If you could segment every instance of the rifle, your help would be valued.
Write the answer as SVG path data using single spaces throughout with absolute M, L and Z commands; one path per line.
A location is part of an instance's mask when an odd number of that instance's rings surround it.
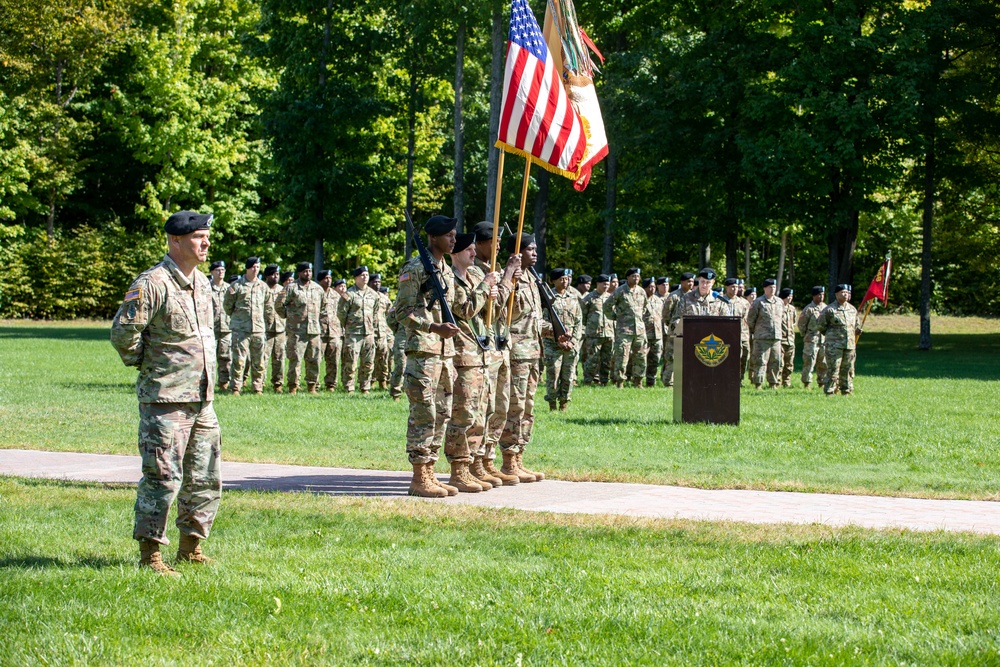
M 429 252 L 416 231 L 408 211 L 404 211 L 408 229 L 416 247 L 424 269 L 428 274 L 428 278 L 420 288 L 425 291 L 428 287 L 434 292 L 428 306 L 433 306 L 434 301 L 440 301 L 443 322 L 457 324 L 445 297 L 446 287 L 441 279 L 440 272 L 435 266 Z
M 568 333 L 557 313 L 554 306 L 556 296 L 550 285 L 548 285 L 532 266 L 527 268 L 536 282 L 543 307 L 547 309 L 553 329 L 554 338 L 557 342 Z

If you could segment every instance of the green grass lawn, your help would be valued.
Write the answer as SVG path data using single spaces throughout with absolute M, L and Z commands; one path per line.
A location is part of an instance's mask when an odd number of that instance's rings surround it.
M 411 500 L 369 500 L 306 495 L 228 492 L 206 551 L 220 562 L 210 568 L 183 567 L 181 580 L 169 580 L 136 568 L 137 548 L 129 536 L 134 489 L 0 478 L 0 665 L 501 665 L 1000 665 L 1000 615 L 997 611 L 1000 539 L 989 537 L 816 527 L 756 526 L 598 517 L 571 517 L 449 507 Z
M 916 351 L 915 318 L 886 318 L 889 331 L 880 331 L 871 318 L 861 342 L 855 396 L 829 397 L 797 387 L 779 392 L 743 390 L 740 427 L 673 424 L 671 389 L 646 390 L 580 387 L 568 413 L 549 413 L 542 403 L 528 464 L 563 479 L 631 481 L 711 487 L 801 490 L 965 498 L 996 498 L 1000 487 L 1000 327 L 996 321 L 974 320 L 969 333 L 960 333 L 962 320 L 945 320 L 930 352 Z M 0 327 L 0 447 L 131 454 L 136 452 L 137 409 L 133 386 L 135 370 L 124 368 L 109 343 L 107 323 L 44 324 L 8 323 Z M 220 396 L 215 404 L 222 424 L 225 457 L 234 460 L 403 470 L 407 402 L 392 403 L 382 391 L 369 396 L 307 395 Z

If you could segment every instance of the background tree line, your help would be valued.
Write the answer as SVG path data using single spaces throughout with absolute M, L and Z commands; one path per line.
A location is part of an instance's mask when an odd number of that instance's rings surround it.
M 362 263 L 392 275 L 405 251 L 404 208 L 419 219 L 436 212 L 452 213 L 469 225 L 492 216 L 496 168 L 490 110 L 498 105 L 508 7 L 503 2 L 344 0 L 0 0 L 0 262 L 5 267 L 0 314 L 37 317 L 109 316 L 130 276 L 163 251 L 159 229 L 166 214 L 188 206 L 216 213 L 213 256 L 235 262 L 251 253 L 286 267 L 304 257 L 342 273 Z M 755 283 L 774 274 L 793 288 L 850 281 L 865 287 L 888 251 L 896 260 L 892 300 L 899 309 L 1000 315 L 1000 9 L 992 0 L 577 0 L 577 14 L 605 57 L 597 82 L 612 150 L 583 194 L 535 169 L 527 218 L 542 243 L 543 264 L 594 273 L 640 265 L 647 274 L 672 275 L 707 264 Z M 522 166 L 508 159 L 501 210 L 503 220 L 516 220 Z

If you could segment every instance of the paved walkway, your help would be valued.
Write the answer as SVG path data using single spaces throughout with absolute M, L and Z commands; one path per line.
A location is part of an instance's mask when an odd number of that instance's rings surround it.
M 913 530 L 947 530 L 1000 535 L 1000 503 L 984 501 L 937 500 L 821 494 L 735 490 L 711 490 L 642 484 L 548 481 L 494 489 L 485 493 L 467 494 L 430 502 L 560 513 L 613 514 L 644 517 L 772 523 L 822 524 L 832 526 L 855 525 L 868 528 L 905 528 Z M 288 491 L 410 499 L 406 494 L 410 474 L 402 472 L 224 462 L 225 488 Z M 135 484 L 140 476 L 140 459 L 136 456 L 102 455 L 20 450 L 0 450 L 0 475 Z

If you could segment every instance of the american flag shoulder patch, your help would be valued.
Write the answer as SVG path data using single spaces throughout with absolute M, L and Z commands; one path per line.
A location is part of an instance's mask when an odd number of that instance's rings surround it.
M 405 272 L 400 275 L 399 280 L 400 283 L 406 282 L 406 281 L 410 280 L 410 276 L 409 272 Z
M 142 287 L 135 287 L 126 293 L 124 300 L 125 302 L 134 301 L 142 301 Z

